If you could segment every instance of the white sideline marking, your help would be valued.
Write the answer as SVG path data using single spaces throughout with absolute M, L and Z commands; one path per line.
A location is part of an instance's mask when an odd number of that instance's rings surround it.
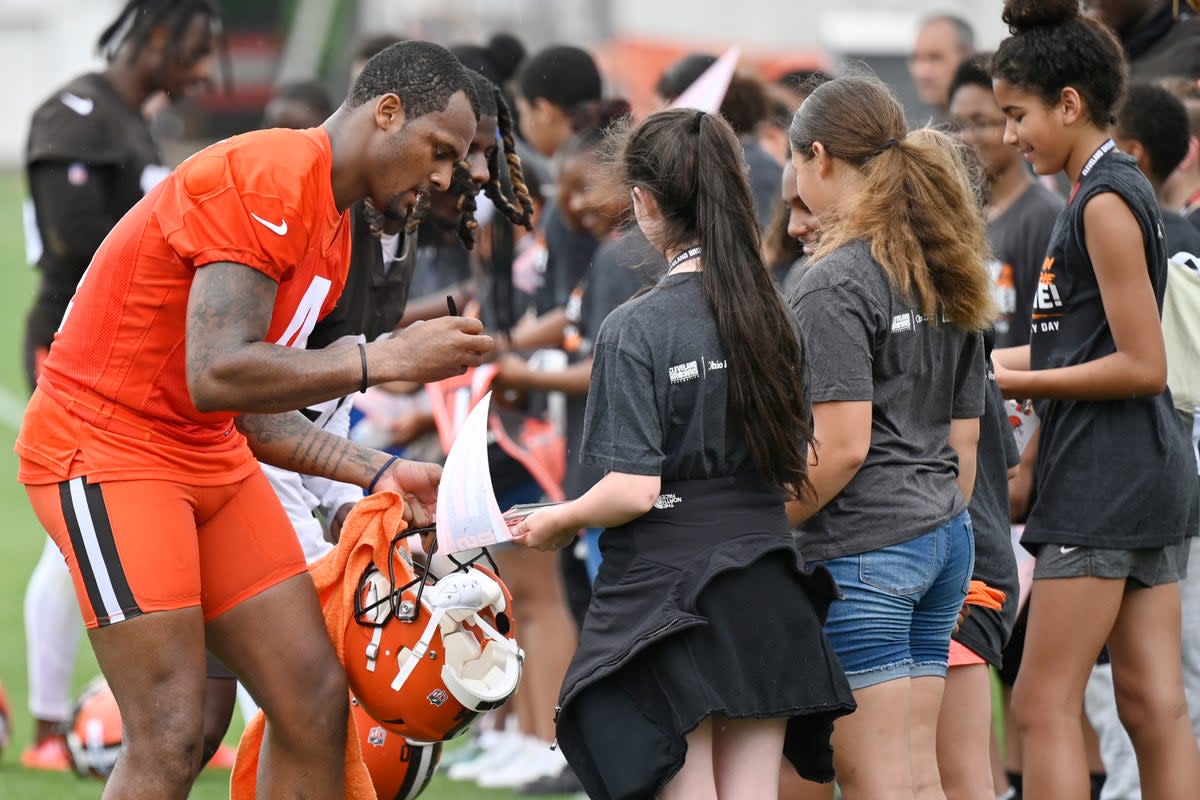
M 0 425 L 14 432 L 19 431 L 26 406 L 26 399 L 21 395 L 17 394 L 0 384 Z

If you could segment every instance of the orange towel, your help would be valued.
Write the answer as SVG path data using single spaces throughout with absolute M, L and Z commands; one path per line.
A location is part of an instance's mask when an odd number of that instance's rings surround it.
M 1000 611 L 1006 598 L 1006 592 L 988 586 L 985 582 L 971 579 L 965 604 Z
M 360 500 L 345 521 L 337 548 L 309 566 L 309 570 L 317 590 L 327 630 L 339 660 L 344 663 L 344 634 L 353 614 L 353 599 L 358 580 L 371 562 L 386 572 L 390 542 L 396 533 L 408 527 L 403 519 L 404 504 L 399 495 L 392 492 L 380 492 Z M 266 719 L 260 710 L 248 724 L 241 738 L 231 780 L 230 800 L 254 800 L 259 756 Z M 345 762 L 345 800 L 378 800 L 363 759 L 353 717 L 349 713 Z M 412 578 L 411 571 L 406 575 L 397 575 L 397 580 L 406 581 Z M 397 568 L 402 570 L 404 565 L 398 561 Z

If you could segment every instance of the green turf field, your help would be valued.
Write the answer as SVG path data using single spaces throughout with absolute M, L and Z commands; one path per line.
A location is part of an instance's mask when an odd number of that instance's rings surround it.
M 22 609 L 25 583 L 43 547 L 44 535 L 31 512 L 21 487 L 15 482 L 16 460 L 11 450 L 26 392 L 21 368 L 21 344 L 24 318 L 34 287 L 34 274 L 25 263 L 21 224 L 21 180 L 17 173 L 0 173 L 0 262 L 5 288 L 0 294 L 0 386 L 0 476 L 0 677 L 12 706 L 13 741 L 0 758 L 0 800 L 69 800 L 99 798 L 103 786 L 100 782 L 75 778 L 71 775 L 40 773 L 21 769 L 18 757 L 32 733 L 26 705 L 26 683 Z M 486 791 L 439 778 L 422 797 L 438 800 L 499 800 L 516 796 L 510 792 Z M 191 796 L 199 800 L 216 800 L 227 797 L 228 773 L 206 771 L 200 778 Z M 76 672 L 76 691 L 99 672 L 85 644 Z M 235 714 L 234 729 L 227 741 L 234 745 L 241 723 Z

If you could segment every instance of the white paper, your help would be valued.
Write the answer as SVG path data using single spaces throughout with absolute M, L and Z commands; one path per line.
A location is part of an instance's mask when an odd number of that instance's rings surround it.
M 487 449 L 487 429 L 491 392 L 487 392 L 470 412 L 459 430 L 447 455 L 438 492 L 436 513 L 438 552 L 448 555 L 511 540 L 512 534 L 501 514 L 490 479 Z

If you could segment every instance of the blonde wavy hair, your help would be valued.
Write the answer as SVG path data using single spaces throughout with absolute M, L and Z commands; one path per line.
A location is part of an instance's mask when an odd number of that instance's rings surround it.
M 880 264 L 897 294 L 916 302 L 928 319 L 937 320 L 939 311 L 948 323 L 965 330 L 981 331 L 993 324 L 998 312 L 986 263 L 990 253 L 985 221 L 961 142 L 946 134 L 928 127 L 908 133 L 902 108 L 888 88 L 874 76 L 846 76 L 827 82 L 814 90 L 794 118 L 788 133 L 793 152 L 808 160 L 813 157 L 813 143 L 820 142 L 828 154 L 859 168 L 865 179 L 855 196 L 842 198 L 834 212 L 822 221 L 822 233 L 814 260 L 854 240 L 869 240 L 874 259 Z

